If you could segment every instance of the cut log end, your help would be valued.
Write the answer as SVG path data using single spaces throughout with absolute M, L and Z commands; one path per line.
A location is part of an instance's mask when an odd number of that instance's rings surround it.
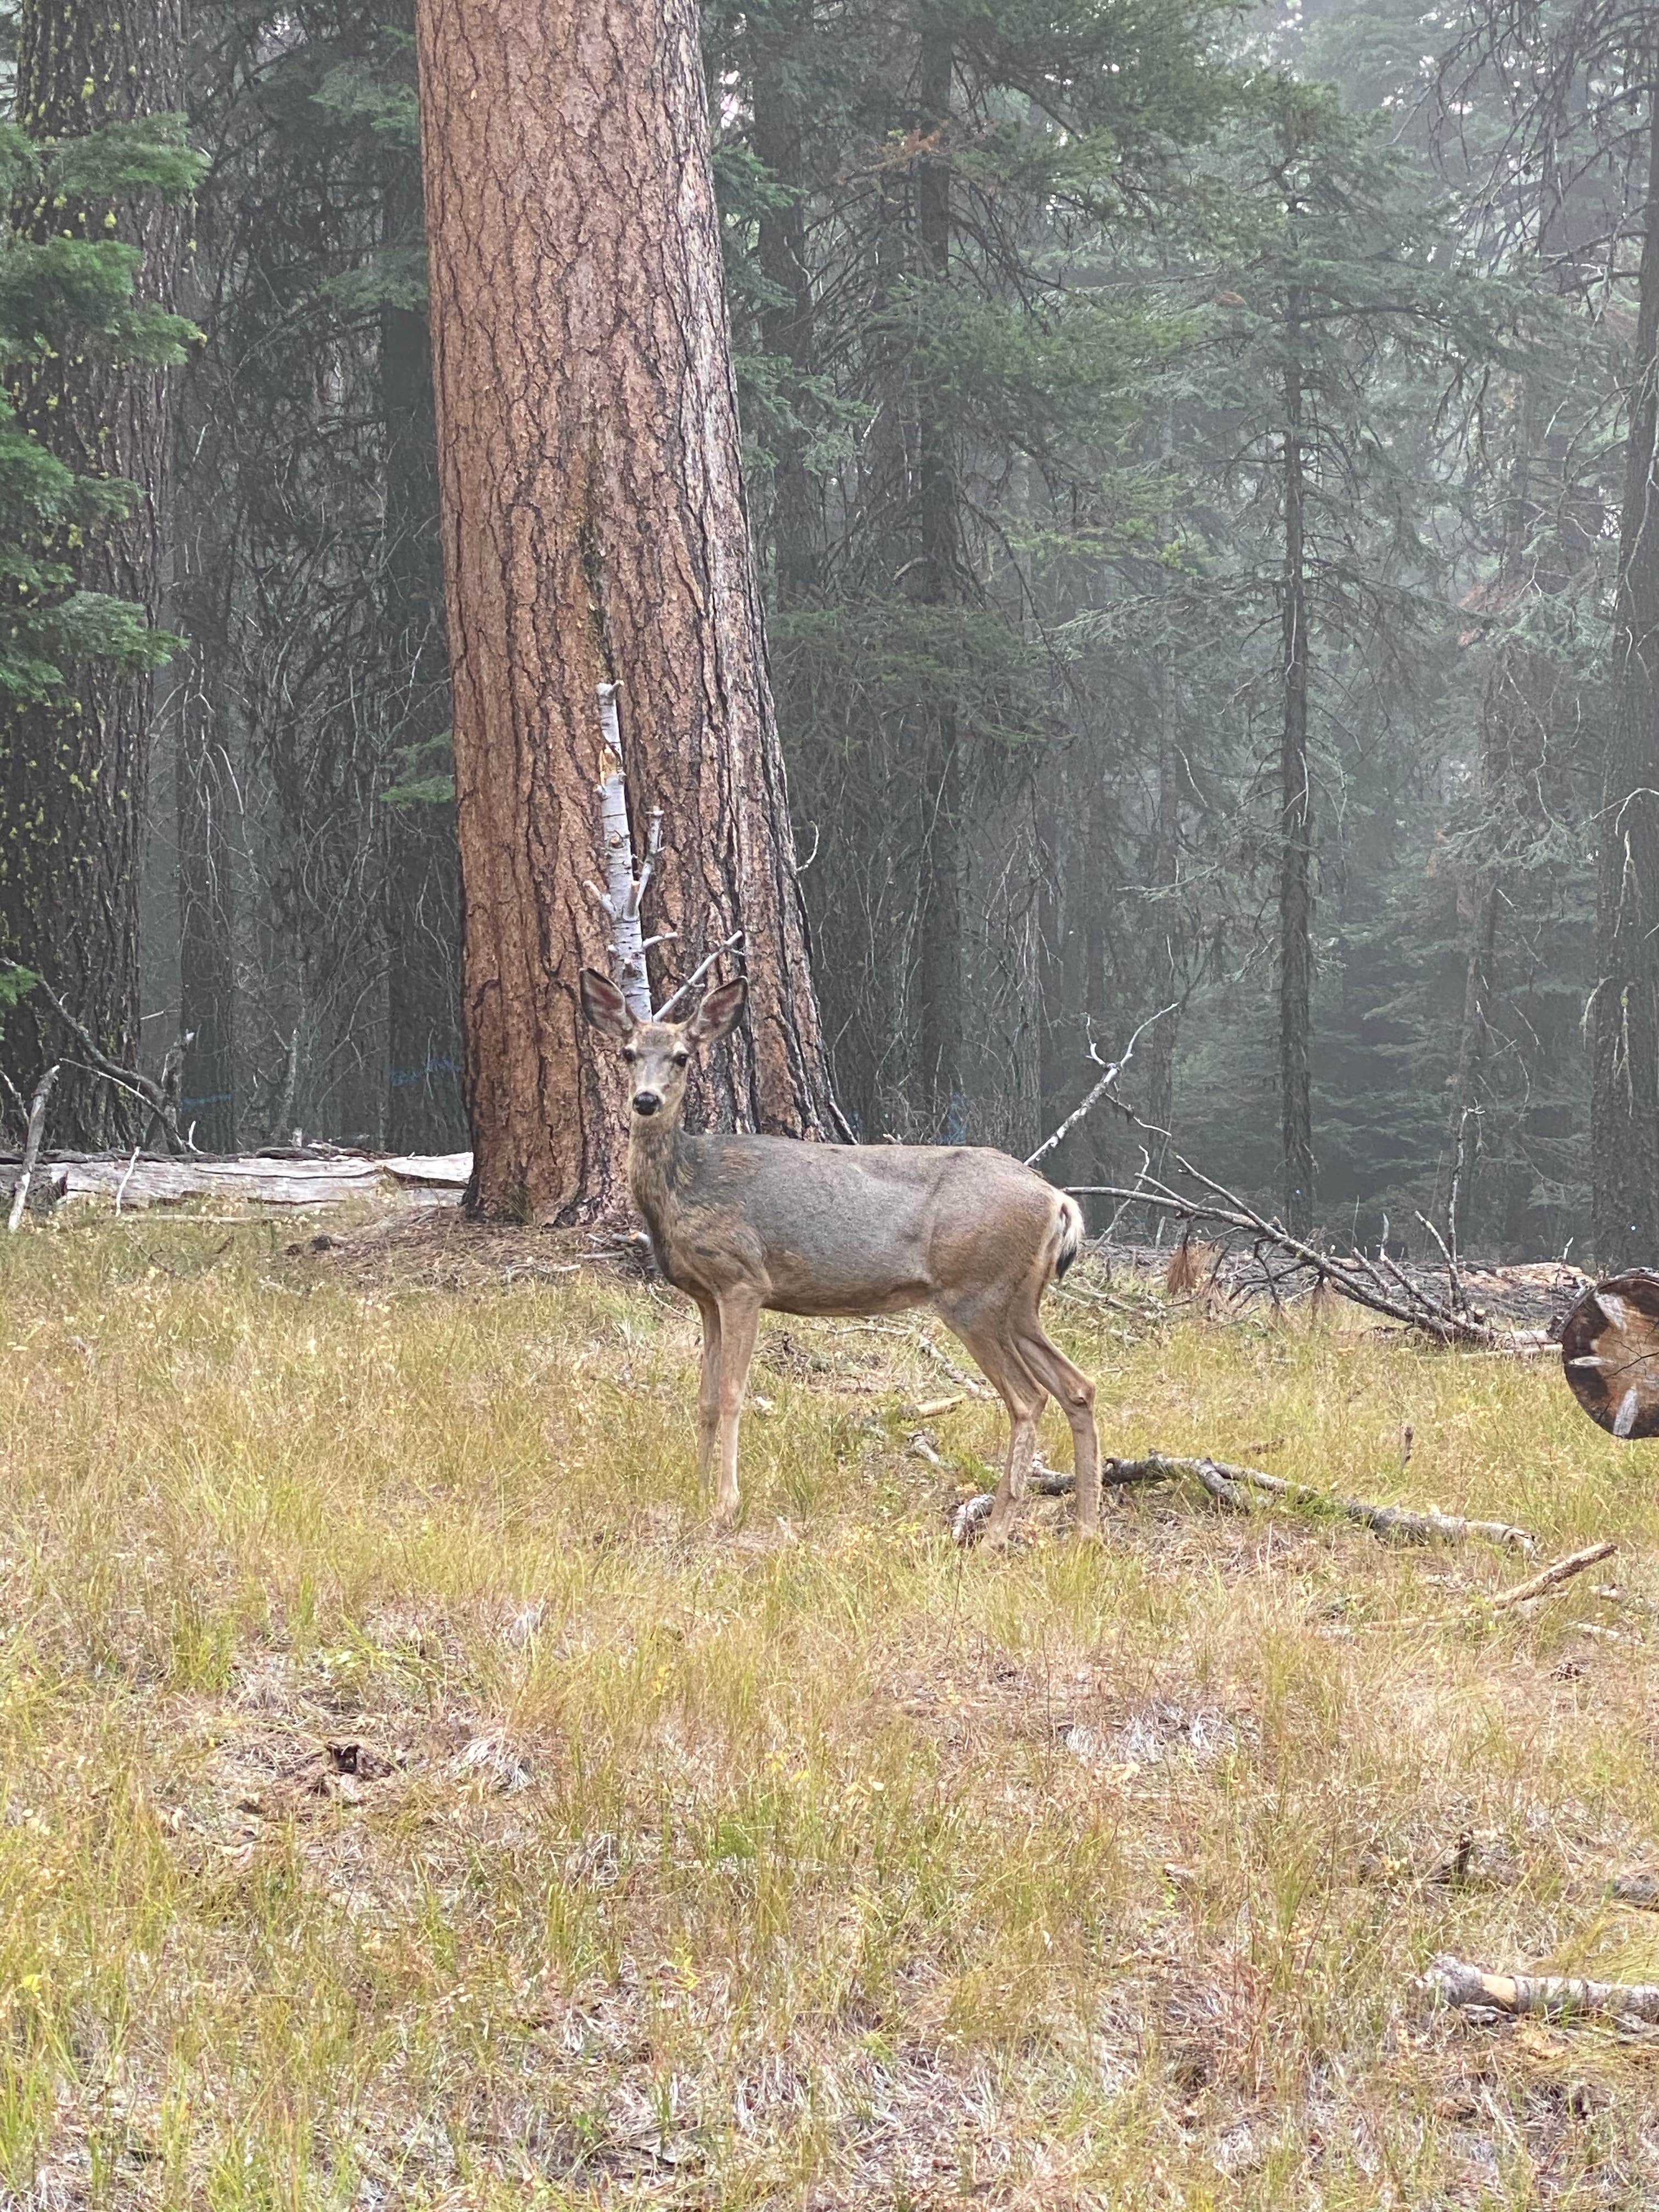
M 1560 1337 L 1564 1373 L 1575 1398 L 1593 1421 L 1622 1441 L 1659 1436 L 1659 1273 L 1639 1269 L 1611 1278 L 1586 1291 L 1568 1314 Z

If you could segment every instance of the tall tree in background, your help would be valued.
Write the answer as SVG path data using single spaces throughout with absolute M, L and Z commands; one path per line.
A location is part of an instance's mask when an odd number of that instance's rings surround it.
M 1595 975 L 1589 999 L 1591 1239 L 1598 1267 L 1652 1262 L 1659 1244 L 1659 479 L 1654 455 L 1659 428 L 1659 35 L 1646 0 L 1571 0 L 1560 8 L 1512 9 L 1494 0 L 1476 0 L 1446 73 L 1447 106 L 1471 118 L 1470 163 L 1504 245 L 1529 251 L 1551 289 L 1582 298 L 1599 321 L 1626 323 L 1631 337 L 1622 380 L 1623 484 L 1605 488 L 1601 537 L 1617 518 L 1618 556 L 1606 674 L 1609 683 L 1596 826 Z
M 595 869 L 596 683 L 616 681 L 634 803 L 665 808 L 667 850 L 648 915 L 653 933 L 672 927 L 682 971 L 741 928 L 751 994 L 749 1028 L 714 1071 L 704 1098 L 741 1127 L 827 1135 L 833 1110 L 811 977 L 744 499 L 703 77 L 693 0 L 421 1 L 417 27 L 445 560 L 452 648 L 456 793 L 465 901 L 464 997 L 467 1096 L 475 1138 L 474 1202 L 487 1212 L 565 1218 L 617 1202 L 624 1133 L 620 1075 L 580 1030 L 575 987 L 579 963 L 602 960 L 607 933 L 583 886 Z
M 1592 1243 L 1599 1267 L 1653 1264 L 1659 1256 L 1659 50 L 1650 35 L 1641 56 L 1648 156 L 1642 181 L 1635 353 L 1631 380 L 1613 647 L 1613 696 L 1599 824 L 1596 920 L 1599 967 L 1594 1004 L 1591 1106 Z
M 139 874 L 144 822 L 156 639 L 144 633 L 161 605 L 169 435 L 169 370 L 188 328 L 173 314 L 185 232 L 179 200 L 197 171 L 167 122 L 184 106 L 179 0 L 141 0 L 114 13 L 82 8 L 71 0 L 25 0 L 20 20 L 17 106 L 21 129 L 47 153 L 13 198 L 13 270 L 35 314 L 31 328 L 10 334 L 9 396 L 15 420 L 79 486 L 59 498 L 52 573 L 8 573 L 25 618 L 56 609 L 62 653 L 9 692 L 0 753 L 0 953 L 48 979 L 112 1059 L 133 1066 L 139 1044 Z M 134 1103 L 123 1091 L 73 1067 L 56 1095 L 53 1130 L 60 1141 L 94 1147 L 128 1133 Z M 37 994 L 8 1018 L 5 1052 L 14 1081 L 27 1082 L 64 1044 Z
M 233 472 L 226 465 L 225 416 L 229 399 L 210 356 L 198 358 L 181 395 L 173 506 L 172 618 L 187 641 L 172 667 L 179 1006 L 177 1032 L 184 1041 L 180 1090 L 182 1125 L 203 1151 L 234 1152 L 237 1140 L 234 969 L 236 945 L 232 831 L 239 799 L 232 757 L 230 641 L 238 536 Z
M 919 876 L 921 896 L 918 996 L 920 1069 L 929 1133 L 935 1140 L 962 1142 L 967 1133 L 960 1075 L 968 1016 L 964 994 L 963 770 L 957 719 L 948 698 L 918 702 L 924 747 L 922 779 L 925 814 Z M 928 21 L 921 33 L 918 71 L 919 132 L 927 149 L 916 164 L 916 231 L 921 304 L 950 282 L 952 231 L 952 103 L 957 53 L 950 22 Z M 962 599 L 963 550 L 957 425 L 942 393 L 924 383 L 920 396 L 915 459 L 918 546 L 911 568 L 916 600 L 924 607 L 946 611 Z
M 1306 1237 L 1313 1225 L 1315 1188 L 1311 1085 L 1313 798 L 1309 741 L 1310 630 L 1305 461 L 1304 343 L 1310 301 L 1297 267 L 1304 184 L 1296 173 L 1304 156 L 1291 131 L 1277 179 L 1285 198 L 1285 243 L 1292 263 L 1282 292 L 1282 425 L 1280 464 L 1285 556 L 1281 594 L 1282 691 L 1279 772 L 1279 1053 L 1284 1218 L 1292 1233 Z
M 1233 586 L 1248 601 L 1273 589 L 1276 652 L 1271 683 L 1260 685 L 1273 735 L 1273 764 L 1264 775 L 1278 802 L 1271 856 L 1277 892 L 1281 1204 L 1287 1226 L 1305 1236 L 1316 1222 L 1313 1083 L 1316 787 L 1322 769 L 1315 719 L 1322 713 L 1333 724 L 1353 718 L 1356 694 L 1394 684 L 1445 614 L 1433 585 L 1439 561 L 1426 530 L 1433 449 L 1408 427 L 1428 418 L 1449 436 L 1487 364 L 1503 356 L 1519 301 L 1457 265 L 1449 223 L 1375 125 L 1348 118 L 1327 90 L 1285 83 L 1274 93 L 1273 142 L 1257 173 L 1241 176 L 1237 237 L 1218 264 L 1230 316 L 1219 345 L 1208 434 L 1224 440 L 1238 501 Z
M 1030 1146 L 1039 1106 L 1036 969 L 1044 928 L 1066 928 L 1045 855 L 1086 801 L 1090 774 L 1079 757 L 1062 822 L 1041 829 L 1047 769 L 1068 758 L 1079 701 L 1054 633 L 1092 601 L 1119 519 L 1100 486 L 1121 457 L 1143 334 L 1121 265 L 1179 183 L 1177 151 L 1211 132 L 1237 94 L 1208 1 L 1132 12 L 1103 0 L 987 9 L 975 0 L 861 0 L 853 7 L 735 9 L 729 40 L 712 15 L 727 130 L 767 167 L 774 194 L 750 216 L 757 267 L 736 296 L 763 301 L 751 327 L 768 356 L 745 395 L 747 428 L 770 452 L 775 637 L 793 791 L 823 842 L 806 884 L 817 929 L 837 956 L 818 975 L 843 1097 L 863 1132 Z M 1049 995 L 1073 994 L 1053 1079 L 1071 1093 L 1085 1066 L 1081 977 L 1048 959 Z M 727 240 L 744 236 L 745 172 L 732 159 L 733 222 Z M 789 223 L 809 259 L 811 283 L 790 289 Z M 1064 908 L 1091 931 L 1101 902 L 1084 894 Z M 806 442 L 779 398 L 799 393 L 813 434 Z

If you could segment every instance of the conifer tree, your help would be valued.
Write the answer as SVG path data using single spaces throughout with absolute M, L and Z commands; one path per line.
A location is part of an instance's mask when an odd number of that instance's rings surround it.
M 172 311 L 185 233 L 181 204 L 199 170 L 182 137 L 182 27 L 173 0 L 146 0 L 111 17 L 57 0 L 27 0 L 21 15 L 17 120 L 0 143 L 13 223 L 0 259 L 0 343 L 7 374 L 0 418 L 0 541 L 7 608 L 0 647 L 0 957 L 48 980 L 113 1061 L 133 1066 L 138 1045 L 138 884 L 150 732 L 151 672 L 168 647 L 155 623 L 162 594 L 170 367 L 181 358 L 190 326 Z M 53 1130 L 63 1140 L 92 1147 L 127 1133 L 134 1101 L 77 1066 L 66 1070 L 53 1102 Z M 11 1081 L 25 1089 L 68 1042 L 37 992 L 7 1017 L 3 1053 Z
M 1210 429 L 1214 459 L 1238 498 L 1238 565 L 1231 581 L 1243 609 L 1273 607 L 1273 675 L 1261 684 L 1261 720 L 1273 730 L 1269 779 L 1276 798 L 1272 848 L 1276 892 L 1280 1204 L 1287 1227 L 1305 1237 L 1316 1219 L 1312 1046 L 1320 660 L 1335 654 L 1344 679 L 1382 684 L 1443 615 L 1433 586 L 1438 561 L 1428 536 L 1430 448 L 1410 431 L 1414 418 L 1455 419 L 1458 394 L 1478 389 L 1483 369 L 1516 349 L 1522 297 L 1460 266 L 1447 215 L 1427 200 L 1420 174 L 1388 144 L 1380 125 L 1348 118 L 1328 91 L 1285 82 L 1273 94 L 1271 137 L 1245 151 L 1234 240 L 1218 257 L 1220 321 Z

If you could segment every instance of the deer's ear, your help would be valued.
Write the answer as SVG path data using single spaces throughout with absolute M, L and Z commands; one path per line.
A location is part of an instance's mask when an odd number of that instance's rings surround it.
M 611 980 L 595 969 L 585 967 L 580 971 L 580 995 L 583 1013 L 589 1023 L 603 1031 L 624 1038 L 631 1033 L 634 1024 L 620 990 Z
M 699 1043 L 714 1043 L 729 1034 L 743 1012 L 748 992 L 747 980 L 739 977 L 706 994 L 689 1026 L 691 1037 Z

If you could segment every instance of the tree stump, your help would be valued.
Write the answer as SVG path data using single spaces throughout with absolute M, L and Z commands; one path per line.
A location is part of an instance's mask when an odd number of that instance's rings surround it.
M 1635 1269 L 1610 1278 L 1587 1291 L 1566 1316 L 1561 1340 L 1564 1372 L 1575 1397 L 1593 1420 L 1621 1440 L 1659 1436 L 1659 1273 Z

